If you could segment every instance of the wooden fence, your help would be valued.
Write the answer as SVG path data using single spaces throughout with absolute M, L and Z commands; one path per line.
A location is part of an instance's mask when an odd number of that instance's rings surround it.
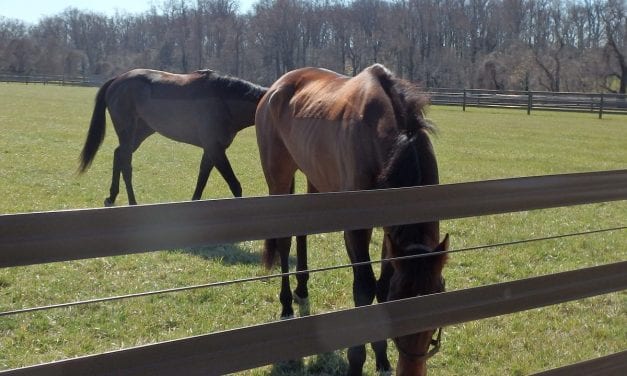
M 99 77 L 93 76 L 77 76 L 55 75 L 43 75 L 39 74 L 27 75 L 23 75 L 0 73 L 0 82 L 8 82 L 28 84 L 34 84 L 70 86 L 99 86 L 105 82 L 105 80 Z
M 557 92 L 525 91 L 505 91 L 474 89 L 429 89 L 433 104 L 461 106 L 463 111 L 468 107 L 503 108 L 508 108 L 526 110 L 529 115 L 532 111 L 541 110 L 596 113 L 600 119 L 603 114 L 627 114 L 627 95 L 602 93 L 579 93 Z
M 455 218 L 627 199 L 627 170 L 558 175 L 374 191 L 231 199 L 124 207 L 5 215 L 0 216 L 0 267 L 4 267 L 143 252 L 174 247 L 186 247 L 258 239 Z M 544 276 L 386 303 L 204 335 L 0 372 L 4 375 L 127 375 L 143 374 L 178 375 L 208 375 L 228 373 L 303 356 L 326 352 L 361 343 L 388 338 L 467 321 L 490 317 L 626 289 L 627 285 L 627 261 Z M 627 370 L 627 351 L 617 354 L 546 372 L 550 375 L 566 374 L 574 367 L 585 369 L 610 369 L 622 374 Z
M 527 91 L 505 91 L 474 89 L 457 89 L 433 88 L 427 90 L 431 97 L 433 104 L 438 105 L 461 106 L 465 112 L 466 107 L 479 107 L 508 108 L 526 110 L 529 115 L 531 111 L 540 110 L 580 112 L 588 112 L 598 114 L 599 118 L 604 114 L 627 114 L 627 95 L 602 93 L 579 93 L 557 92 Z M 0 73 L 0 82 L 15 82 L 27 84 L 48 84 L 78 86 L 100 86 L 105 82 L 106 78 L 95 76 L 34 75 L 26 75 L 4 74 Z

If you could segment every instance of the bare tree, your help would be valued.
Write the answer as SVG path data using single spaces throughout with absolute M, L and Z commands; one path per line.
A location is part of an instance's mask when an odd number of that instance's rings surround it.
M 613 77 L 619 80 L 619 84 L 618 93 L 626 94 L 627 84 L 627 19 L 625 13 L 625 5 L 624 1 L 618 0 L 608 0 L 604 14 L 604 18 L 607 40 L 607 44 L 606 48 L 608 57 L 608 61 L 611 71 L 608 76 Z M 612 90 L 609 86 L 607 89 Z
M 15 58 L 14 53 L 15 46 L 10 46 L 17 40 L 23 40 L 28 38 L 25 24 L 21 21 L 0 16 L 0 70 L 11 71 L 15 68 L 14 60 Z
M 551 90 L 602 90 L 625 91 L 627 50 L 624 0 L 258 0 L 251 12 L 243 14 L 238 11 L 238 0 L 160 0 L 146 12 L 139 14 L 117 14 L 112 17 L 70 8 L 57 15 L 45 17 L 30 28 L 20 22 L 0 17 L 0 71 L 26 71 L 54 74 L 94 74 L 108 76 L 139 66 L 181 72 L 208 67 L 268 85 L 286 71 L 305 66 L 319 66 L 354 75 L 373 62 L 380 62 L 394 69 L 397 74 L 428 86 L 540 89 Z

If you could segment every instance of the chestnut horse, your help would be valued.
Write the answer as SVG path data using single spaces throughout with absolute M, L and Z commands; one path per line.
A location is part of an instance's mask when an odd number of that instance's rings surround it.
M 257 104 L 268 89 L 237 78 L 220 75 L 210 70 L 197 71 L 190 74 L 177 74 L 145 69 L 134 69 L 108 81 L 98 91 L 89 131 L 81 154 L 79 172 L 84 172 L 91 164 L 104 138 L 105 132 L 105 111 L 107 107 L 120 143 L 114 151 L 112 180 L 109 197 L 105 199 L 105 206 L 113 205 L 119 192 L 120 173 L 125 181 L 129 204 L 134 205 L 136 201 L 132 185 L 132 155 L 146 138 L 156 132 L 174 140 L 201 147 L 203 151 L 196 188 L 192 200 L 200 199 L 214 165 L 227 183 L 233 195 L 239 197 L 242 193 L 241 186 L 232 169 L 226 153 L 237 132 L 246 127 L 253 125 Z
M 409 82 L 396 78 L 382 65 L 375 64 L 354 77 L 350 78 L 324 69 L 304 68 L 287 73 L 274 83 L 259 103 L 255 122 L 261 161 L 270 195 L 293 193 L 294 172 L 301 170 L 307 178 L 309 192 L 327 192 L 374 189 L 438 184 L 437 164 L 428 133 L 433 128 L 424 120 L 423 111 L 427 99 Z M 384 261 L 378 282 L 370 265 L 353 267 L 353 293 L 355 306 L 370 305 L 375 297 L 381 302 L 445 291 L 442 272 L 446 259 L 445 253 L 403 261 Z M 448 236 L 440 243 L 439 222 L 430 222 L 386 227 L 384 231 L 382 258 L 388 258 L 443 251 L 448 248 Z M 439 340 L 432 339 L 435 330 L 394 338 L 399 355 L 396 371 L 400 375 L 425 375 L 427 358 L 438 350 Z M 344 231 L 345 244 L 351 263 L 369 262 L 369 245 L 372 229 Z M 291 238 L 265 240 L 264 259 L 268 267 L 274 263 L 275 254 L 279 253 L 282 272 L 289 272 L 288 260 Z M 349 375 L 361 375 L 366 356 L 365 345 L 359 345 L 348 349 Z M 376 369 L 383 372 L 391 371 L 386 352 L 387 342 L 383 340 L 372 344 L 376 357 Z M 288 277 L 283 277 L 281 284 L 282 317 L 293 316 L 292 299 Z M 298 237 L 297 252 L 297 270 L 307 270 L 305 237 Z M 297 275 L 298 285 L 294 292 L 297 302 L 307 299 L 307 274 Z M 429 351 L 431 344 L 436 348 Z

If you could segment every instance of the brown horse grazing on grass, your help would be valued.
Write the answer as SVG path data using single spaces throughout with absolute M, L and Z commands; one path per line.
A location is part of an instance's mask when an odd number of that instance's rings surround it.
M 423 110 L 427 101 L 412 84 L 395 77 L 383 66 L 375 64 L 351 79 L 324 69 L 306 68 L 287 73 L 274 83 L 259 103 L 255 121 L 262 166 L 271 195 L 292 193 L 295 170 L 300 170 L 307 176 L 309 192 L 327 192 L 386 188 L 438 184 L 438 170 L 435 156 L 428 134 L 432 128 L 423 118 Z M 376 297 L 381 302 L 445 291 L 442 272 L 446 259 L 445 253 L 404 261 L 387 261 L 382 264 L 381 275 L 377 282 L 371 265 L 353 267 L 353 293 L 355 306 L 370 305 Z M 448 236 L 440 243 L 438 222 L 385 227 L 382 257 L 387 258 L 443 251 L 448 249 Z M 433 340 L 434 330 L 394 338 L 399 354 L 397 369 L 399 375 L 426 375 L 426 359 L 438 349 L 439 339 Z M 351 263 L 369 262 L 369 245 L 372 229 L 344 231 L 345 244 Z M 282 272 L 287 272 L 291 238 L 265 240 L 264 259 L 267 266 L 273 265 L 276 252 L 280 255 Z M 365 345 L 348 349 L 349 375 L 361 375 L 366 356 Z M 288 277 L 283 277 L 281 285 L 282 318 L 293 315 L 292 300 Z M 390 372 L 390 366 L 386 353 L 387 341 L 372 343 L 376 356 L 377 371 Z M 305 237 L 297 237 L 297 270 L 307 269 Z M 294 293 L 298 302 L 307 299 L 307 274 L 297 275 L 298 285 Z M 436 346 L 429 352 L 430 345 Z
M 110 195 L 105 201 L 105 206 L 113 205 L 119 192 L 119 180 L 122 173 L 130 205 L 136 204 L 132 183 L 132 155 L 146 138 L 156 132 L 174 140 L 201 147 L 203 151 L 197 183 L 192 199 L 200 199 L 211 170 L 215 166 L 226 181 L 233 195 L 239 198 L 242 194 L 241 186 L 233 171 L 225 152 L 239 130 L 254 124 L 256 105 L 268 89 L 237 78 L 220 75 L 210 70 L 203 70 L 188 74 L 177 74 L 145 69 L 135 69 L 108 81 L 98 91 L 88 134 L 81 154 L 79 172 L 84 172 L 91 164 L 104 138 L 105 132 L 105 111 L 108 107 L 120 145 L 115 149 L 113 161 L 113 172 Z

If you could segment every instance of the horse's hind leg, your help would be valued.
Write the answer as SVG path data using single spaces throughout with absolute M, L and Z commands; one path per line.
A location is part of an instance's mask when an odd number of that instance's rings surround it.
M 289 254 L 291 246 L 291 237 L 275 239 L 279 254 L 280 255 L 281 271 L 283 275 L 281 278 L 281 286 L 280 299 L 282 306 L 281 319 L 294 317 L 294 313 L 292 305 L 293 297 L 290 286 L 289 277 L 290 276 L 284 275 L 289 272 Z
M 276 139 L 272 139 L 274 135 L 264 135 L 271 138 L 260 137 L 262 133 L 257 133 L 259 145 L 260 158 L 270 195 L 288 194 L 293 191 L 293 183 L 296 166 L 284 146 Z M 289 254 L 291 243 L 291 238 L 287 238 L 269 239 L 265 241 L 264 258 L 265 263 L 268 267 L 272 264 L 276 253 L 279 253 L 281 260 L 281 269 L 283 274 L 289 272 Z M 282 306 L 281 318 L 284 318 L 293 316 L 292 300 L 293 299 L 288 276 L 282 276 L 281 285 L 280 299 Z
M 137 205 L 132 185 L 132 155 L 146 138 L 155 132 L 154 130 L 146 125 L 141 119 L 136 119 L 134 127 L 127 128 L 118 132 L 118 136 L 120 144 L 114 153 L 114 161 L 112 183 L 110 191 L 110 197 L 105 200 L 105 206 L 112 206 L 119 192 L 119 179 L 121 173 L 125 183 L 129 204 L 132 205 Z
M 306 316 L 310 315 L 310 305 L 308 295 L 308 289 L 307 284 L 309 277 L 307 262 L 307 238 L 305 234 L 301 236 L 297 236 L 297 270 L 298 274 L 296 274 L 297 286 L 293 293 L 294 302 L 298 304 L 299 308 L 300 316 Z
M 310 314 L 310 305 L 308 297 L 308 287 L 307 285 L 309 278 L 307 259 L 307 235 L 297 236 L 297 271 L 299 272 L 296 276 L 297 282 L 297 286 L 294 292 L 294 300 L 299 306 L 301 316 L 305 316 Z M 317 189 L 308 181 L 307 192 L 310 193 L 318 193 Z M 294 193 L 294 182 L 293 180 L 292 185 L 291 193 Z
M 125 182 L 129 203 L 133 205 L 137 204 L 132 187 L 132 165 L 131 167 L 132 154 L 141 144 L 146 138 L 155 132 L 143 120 L 137 119 L 129 121 L 117 115 L 118 113 L 110 109 L 112 119 L 119 141 L 119 145 L 114 151 L 112 175 L 112 180 L 110 190 L 110 196 L 104 200 L 105 206 L 113 206 L 119 192 L 120 175 L 122 174 Z
M 113 206 L 119 192 L 119 186 L 121 170 L 120 153 L 121 153 L 119 145 L 114 152 L 113 161 L 112 176 L 112 180 L 110 188 L 110 196 L 104 200 L 104 205 L 107 207 Z
M 120 173 L 123 176 L 127 192 L 129 203 L 131 205 L 137 204 L 132 187 L 132 169 L 131 162 L 132 152 L 129 146 L 121 144 L 114 150 L 113 166 L 112 181 L 110 189 L 110 195 L 104 202 L 105 206 L 113 206 L 119 192 Z
M 127 194 L 129 205 L 136 205 L 137 203 L 132 185 L 132 150 L 128 147 L 121 147 L 120 156 L 120 163 L 122 176 L 126 187 Z

